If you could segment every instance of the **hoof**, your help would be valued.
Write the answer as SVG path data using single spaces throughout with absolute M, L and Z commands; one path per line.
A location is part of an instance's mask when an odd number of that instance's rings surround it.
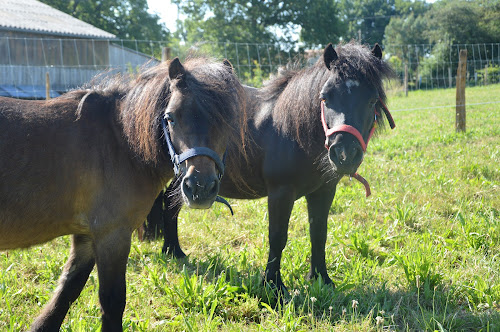
M 289 302 L 291 298 L 286 286 L 281 282 L 278 286 L 273 280 L 267 281 L 264 278 L 262 283 L 265 289 L 265 295 L 266 301 L 269 305 L 275 309 L 282 307 Z
M 306 278 L 309 280 L 313 281 L 316 280 L 321 279 L 322 283 L 323 283 L 326 285 L 328 285 L 334 288 L 336 287 L 334 283 L 328 275 L 329 274 L 321 274 L 309 272 Z
M 162 249 L 162 252 L 167 255 L 177 259 L 181 259 L 187 257 L 187 256 L 180 247 L 180 246 L 176 245 L 178 246 L 171 246 Z

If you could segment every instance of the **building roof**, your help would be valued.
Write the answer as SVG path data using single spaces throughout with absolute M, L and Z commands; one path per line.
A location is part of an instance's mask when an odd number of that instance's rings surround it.
M 114 39 L 116 36 L 75 18 L 65 13 L 36 0 L 0 0 L 0 30 L 19 31 L 53 35 L 67 36 L 84 38 Z

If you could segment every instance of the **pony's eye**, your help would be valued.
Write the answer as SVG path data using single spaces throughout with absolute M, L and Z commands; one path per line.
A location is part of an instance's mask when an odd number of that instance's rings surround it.
M 174 116 L 170 113 L 166 113 L 165 116 L 165 118 L 169 124 L 173 126 L 174 124 L 175 126 L 175 121 Z

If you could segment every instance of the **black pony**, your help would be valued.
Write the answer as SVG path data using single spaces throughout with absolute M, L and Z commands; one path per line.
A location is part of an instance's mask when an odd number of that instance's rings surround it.
M 372 49 L 352 42 L 338 46 L 336 50 L 329 44 L 325 49 L 322 58 L 312 67 L 299 70 L 288 70 L 271 80 L 261 89 L 246 87 L 248 117 L 247 156 L 239 154 L 230 147 L 228 151 L 228 160 L 234 160 L 238 167 L 233 166 L 221 183 L 220 195 L 232 198 L 249 199 L 268 196 L 270 250 L 264 280 L 271 281 L 282 290 L 286 290 L 281 278 L 280 269 L 281 255 L 286 243 L 289 218 L 295 201 L 304 195 L 307 201 L 312 249 L 311 265 L 309 277 L 321 276 L 326 283 L 333 283 L 327 273 L 325 261 L 325 245 L 327 237 L 327 217 L 339 180 L 345 175 L 352 175 L 364 183 L 369 195 L 369 188 L 366 181 L 355 172 L 362 161 L 366 146 L 376 127 L 382 127 L 386 115 L 392 128 L 394 123 L 384 103 L 386 98 L 382 80 L 394 75 L 389 65 L 382 61 L 382 49 L 377 45 Z M 178 244 L 176 216 L 182 204 L 173 204 L 166 198 L 165 206 L 171 206 L 165 213 L 165 242 L 163 250 L 178 257 L 185 256 Z

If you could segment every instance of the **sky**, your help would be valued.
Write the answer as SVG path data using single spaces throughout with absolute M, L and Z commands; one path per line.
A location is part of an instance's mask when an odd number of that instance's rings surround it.
M 149 7 L 150 11 L 157 14 L 161 17 L 161 22 L 165 24 L 168 29 L 172 32 L 176 30 L 177 6 L 172 4 L 170 0 L 147 0 Z

